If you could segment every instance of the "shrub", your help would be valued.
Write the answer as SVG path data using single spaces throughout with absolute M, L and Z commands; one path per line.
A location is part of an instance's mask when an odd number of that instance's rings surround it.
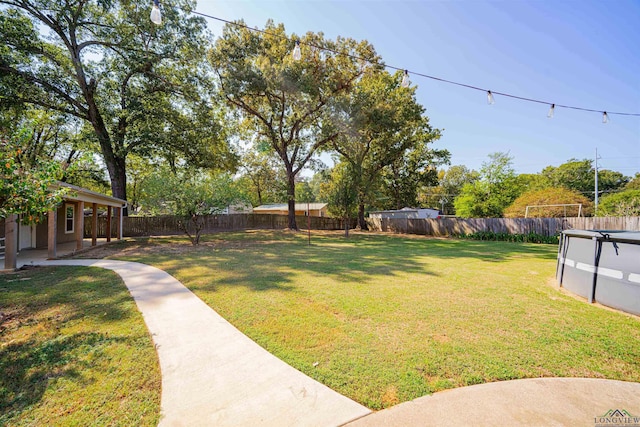
M 530 191 L 523 194 L 514 201 L 512 205 L 507 208 L 504 213 L 504 217 L 525 217 L 526 206 L 561 204 L 582 204 L 582 215 L 589 216 L 592 214 L 592 202 L 582 195 L 574 191 L 560 187 L 551 187 L 540 190 Z M 560 218 L 566 216 L 577 216 L 578 209 L 575 205 L 570 207 L 542 207 L 529 210 L 528 217 L 553 217 Z
M 599 204 L 597 214 L 600 216 L 640 216 L 640 190 L 627 190 L 622 192 L 605 196 L 601 200 Z
M 536 233 L 519 234 L 501 233 L 497 233 L 490 231 L 481 231 L 479 232 L 464 234 L 465 233 L 455 236 L 457 238 L 473 240 L 496 241 L 500 241 L 520 243 L 530 243 L 553 244 L 559 244 L 559 235 L 547 236 Z

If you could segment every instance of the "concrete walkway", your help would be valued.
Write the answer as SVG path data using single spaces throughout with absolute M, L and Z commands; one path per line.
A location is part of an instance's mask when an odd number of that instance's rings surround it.
M 68 265 L 100 267 L 112 270 L 121 276 L 136 302 L 156 345 L 162 374 L 161 426 L 338 426 L 370 413 L 369 409 L 343 396 L 291 367 L 256 344 L 221 317 L 173 277 L 159 269 L 141 263 L 106 260 L 57 260 L 41 262 L 41 265 Z
M 640 417 L 640 384 L 600 379 L 560 378 L 531 379 L 490 383 L 450 390 L 419 398 L 376 413 L 339 394 L 289 366 L 256 344 L 221 317 L 169 274 L 153 267 L 138 263 L 107 260 L 58 260 L 39 262 L 43 265 L 71 265 L 99 267 L 112 270 L 121 276 L 136 302 L 156 345 L 162 374 L 161 426 L 345 426 L 354 427 L 395 426 L 530 426 L 619 425 L 640 426 L 640 418 L 632 424 L 604 415 L 611 411 L 619 410 Z
M 16 268 L 20 268 L 24 266 L 28 266 L 39 265 L 48 259 L 48 249 L 22 249 L 17 256 L 17 263 Z M 92 239 L 88 238 L 83 240 L 83 249 L 77 251 L 76 242 L 57 243 L 56 249 L 57 257 L 62 257 L 77 254 L 81 252 L 87 251 L 102 245 L 109 244 L 106 240 L 106 238 L 98 238 L 96 246 L 92 246 Z M 112 239 L 111 243 L 115 243 L 119 240 Z M 0 260 L 0 265 L 3 265 L 1 261 Z

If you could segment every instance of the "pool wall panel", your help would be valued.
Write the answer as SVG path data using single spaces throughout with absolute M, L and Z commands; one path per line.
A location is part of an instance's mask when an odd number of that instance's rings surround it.
M 629 280 L 635 278 L 634 274 L 640 273 L 640 246 L 626 243 L 617 243 L 618 248 L 617 254 L 612 242 L 603 242 L 603 246 L 595 295 L 595 299 L 598 303 L 640 316 L 640 284 Z M 607 262 L 603 266 L 603 260 Z
M 567 290 L 591 301 L 594 281 L 594 273 L 597 265 L 597 272 L 595 285 L 594 301 L 604 305 L 622 310 L 640 316 L 640 233 L 622 232 L 607 232 L 576 230 L 563 231 L 563 234 L 558 253 L 558 270 L 556 276 L 558 283 Z M 599 259 L 596 261 L 596 252 L 599 244 L 602 244 Z

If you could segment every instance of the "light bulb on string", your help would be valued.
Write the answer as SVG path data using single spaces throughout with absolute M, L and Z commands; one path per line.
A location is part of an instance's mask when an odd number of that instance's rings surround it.
M 162 21 L 161 13 L 160 11 L 159 4 L 159 0 L 154 0 L 154 4 L 153 4 L 151 12 L 150 17 L 151 22 L 157 25 L 161 25 Z
M 489 105 L 491 105 L 495 104 L 495 101 L 493 95 L 491 91 L 487 91 L 487 101 Z
M 408 70 L 405 70 L 404 73 L 401 83 L 401 86 L 406 88 L 410 86 L 411 82 L 410 82 Z
M 555 104 L 551 104 L 551 106 L 548 112 L 547 117 L 549 118 L 553 118 L 554 116 Z
M 299 61 L 301 58 L 301 51 L 300 44 L 299 40 L 296 40 L 295 45 L 293 52 L 293 59 L 297 61 Z
M 364 72 L 368 64 L 367 63 L 363 58 L 359 58 L 358 60 L 359 68 L 360 72 Z
M 609 122 L 609 117 L 606 111 L 603 112 L 602 123 L 604 123 L 605 124 Z

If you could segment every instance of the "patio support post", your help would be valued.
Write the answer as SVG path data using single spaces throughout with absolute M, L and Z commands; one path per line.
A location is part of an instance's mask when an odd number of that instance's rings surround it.
M 97 243 L 97 239 L 98 217 L 97 207 L 98 207 L 97 203 L 93 203 L 92 206 L 92 240 L 91 245 L 96 247 Z
M 56 251 L 57 247 L 57 211 L 58 210 L 54 209 L 48 212 L 48 229 L 47 233 L 48 237 L 48 259 L 55 259 L 57 255 Z
M 83 248 L 84 226 L 84 201 L 79 201 L 75 206 L 75 222 L 76 220 L 75 228 L 76 250 L 80 250 Z
M 116 235 L 118 240 L 122 240 L 122 236 L 123 208 L 121 207 L 117 207 L 116 210 L 116 217 L 117 221 L 116 226 L 117 230 Z
M 5 222 L 5 251 L 4 268 L 7 270 L 15 270 L 17 266 L 18 235 L 18 229 L 17 222 L 18 216 L 14 214 L 6 217 Z
M 107 206 L 107 215 L 106 234 L 106 241 L 109 242 L 111 241 L 111 222 L 112 212 L 112 208 L 111 206 Z

